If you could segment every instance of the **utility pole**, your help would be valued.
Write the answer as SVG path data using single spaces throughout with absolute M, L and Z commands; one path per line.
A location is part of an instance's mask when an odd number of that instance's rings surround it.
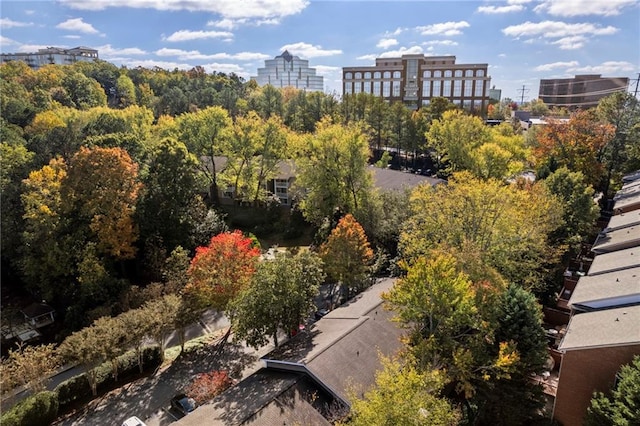
M 527 90 L 524 84 L 522 87 L 522 89 L 518 89 L 519 92 L 523 92 L 521 94 L 521 101 L 520 105 L 522 105 L 524 102 L 524 97 L 526 92 L 528 92 L 528 88 Z
M 639 89 L 640 79 L 640 73 L 638 73 L 638 78 L 636 80 L 636 84 L 634 92 L 634 97 L 638 98 L 637 97 Z

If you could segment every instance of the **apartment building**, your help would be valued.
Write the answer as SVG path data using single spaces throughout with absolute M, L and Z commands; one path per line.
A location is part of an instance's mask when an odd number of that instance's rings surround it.
M 265 61 L 265 67 L 257 69 L 258 75 L 250 78 L 256 81 L 259 86 L 270 85 L 279 88 L 292 87 L 309 91 L 324 91 L 324 85 L 323 76 L 316 75 L 316 68 L 309 68 L 309 61 L 301 59 L 285 50 L 282 54 L 272 59 Z
M 573 78 L 553 79 L 540 79 L 539 97 L 548 107 L 564 107 L 568 109 L 584 109 L 597 106 L 598 102 L 603 98 L 608 96 L 616 92 L 624 92 L 628 89 L 629 78 L 625 77 L 614 77 L 608 78 L 598 74 L 588 75 L 577 75 Z
M 2 53 L 0 56 L 0 63 L 12 61 L 22 61 L 28 64 L 32 69 L 36 70 L 48 64 L 69 65 L 79 61 L 93 61 L 99 59 L 98 54 L 98 50 L 80 46 L 75 48 L 69 49 L 54 47 L 50 47 L 44 48 L 32 53 Z
M 370 93 L 390 101 L 400 101 L 414 109 L 429 105 L 431 98 L 443 97 L 469 111 L 484 111 L 489 104 L 491 79 L 488 73 L 488 64 L 456 64 L 456 56 L 428 56 L 420 54 L 413 54 L 395 58 L 377 58 L 374 66 L 343 67 L 343 95 L 362 93 Z

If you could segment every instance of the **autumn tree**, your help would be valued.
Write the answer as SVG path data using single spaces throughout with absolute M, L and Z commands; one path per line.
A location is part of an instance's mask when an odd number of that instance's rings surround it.
M 97 369 L 105 360 L 105 355 L 102 347 L 103 343 L 102 336 L 96 332 L 98 329 L 94 327 L 85 327 L 78 331 L 73 333 L 64 340 L 59 347 L 58 351 L 65 362 L 74 363 L 82 367 L 89 383 L 93 396 L 97 396 L 97 388 L 98 374 Z
M 133 219 L 133 215 L 140 187 L 138 180 L 138 165 L 134 163 L 126 152 L 118 148 L 81 148 L 69 163 L 67 175 L 61 187 L 61 193 L 65 201 L 63 208 L 65 213 L 74 217 L 77 226 L 87 226 L 92 234 L 100 252 L 119 260 L 133 258 L 135 251 L 134 243 L 137 238 L 137 229 Z
M 399 247 L 402 257 L 408 261 L 428 254 L 430 250 L 439 247 L 455 255 L 462 253 L 475 253 L 483 265 L 493 268 L 507 280 L 530 288 L 542 286 L 548 269 L 558 254 L 549 243 L 549 236 L 561 223 L 562 208 L 541 184 L 518 186 L 505 184 L 494 179 L 484 180 L 475 178 L 467 172 L 453 175 L 447 185 L 421 186 L 414 190 L 411 197 L 411 216 L 406 222 L 401 233 Z
M 8 356 L 4 359 L 0 365 L 0 380 L 2 393 L 6 393 L 19 386 L 24 386 L 30 390 L 33 395 L 46 389 L 46 384 L 53 372 L 57 369 L 60 364 L 60 360 L 53 344 L 46 345 L 30 346 L 22 345 L 15 349 L 8 351 Z
M 186 389 L 185 393 L 199 404 L 204 404 L 233 385 L 233 381 L 229 376 L 227 372 L 222 370 L 214 370 L 214 371 L 199 374 L 189 385 Z
M 95 334 L 101 336 L 101 342 L 100 347 L 102 350 L 102 357 L 107 360 L 111 365 L 113 378 L 117 383 L 119 370 L 119 362 L 118 358 L 129 350 L 129 331 L 120 317 L 101 317 L 93 322 L 91 326 Z
M 325 264 L 325 271 L 332 280 L 341 284 L 348 298 L 354 291 L 361 291 L 367 284 L 368 267 L 373 257 L 373 252 L 362 227 L 351 214 L 346 214 L 338 223 L 327 240 L 319 249 L 320 256 Z
M 546 125 L 537 131 L 537 145 L 533 151 L 539 166 L 547 165 L 553 160 L 559 167 L 564 166 L 572 172 L 581 172 L 587 179 L 588 184 L 597 187 L 603 172 L 602 164 L 599 160 L 599 153 L 615 137 L 615 127 L 599 120 L 594 109 L 575 112 L 567 122 L 553 119 L 549 119 Z
M 621 367 L 618 374 L 616 387 L 606 394 L 601 392 L 595 392 L 591 401 L 585 420 L 585 425 L 590 426 L 613 425 L 622 425 L 629 426 L 637 424 L 640 420 L 640 356 L 635 356 L 631 362 Z
M 297 330 L 299 325 L 304 323 L 315 308 L 313 299 L 318 293 L 318 289 L 324 280 L 324 275 L 320 258 L 315 254 L 308 252 L 302 252 L 294 256 L 277 254 L 275 260 L 265 260 L 259 264 L 250 286 L 238 297 L 234 304 L 235 313 L 233 327 L 235 331 L 235 339 L 246 340 L 249 345 L 257 348 L 267 343 L 268 339 L 272 337 L 276 346 L 278 345 L 278 332 Z
M 240 231 L 222 233 L 213 237 L 208 246 L 202 246 L 197 248 L 188 271 L 188 282 L 184 293 L 195 298 L 201 306 L 210 306 L 221 312 L 225 313 L 229 319 L 233 321 L 234 313 L 230 304 L 238 295 L 250 285 L 251 279 L 255 271 L 260 251 L 257 247 L 253 247 L 253 242 L 250 238 L 244 237 Z
M 407 340 L 408 359 L 421 371 L 443 370 L 446 382 L 452 385 L 453 395 L 463 400 L 471 400 L 486 382 L 509 378 L 516 367 L 519 355 L 513 342 L 497 340 L 495 334 L 495 322 L 482 296 L 485 290 L 480 287 L 491 283 L 473 283 L 461 269 L 453 256 L 434 251 L 427 257 L 420 257 L 406 267 L 406 276 L 398 280 L 390 291 L 382 296 L 396 314 L 398 321 L 410 331 Z
M 357 216 L 362 207 L 363 201 L 372 192 L 372 179 L 368 168 L 368 145 L 361 128 L 354 124 L 344 126 L 333 124 L 328 120 L 324 120 L 317 124 L 316 133 L 305 138 L 296 150 L 297 179 L 295 184 L 304 190 L 304 195 L 300 203 L 300 208 L 306 219 L 319 226 L 323 219 L 331 216 L 336 208 L 346 213 L 351 213 Z
M 376 372 L 375 385 L 367 391 L 362 398 L 355 394 L 350 397 L 352 403 L 348 420 L 344 425 L 362 426 L 377 425 L 416 425 L 425 424 L 437 426 L 453 426 L 458 424 L 461 419 L 460 413 L 445 398 L 438 396 L 444 385 L 441 373 L 436 371 L 422 372 L 405 362 L 382 358 L 383 370 Z

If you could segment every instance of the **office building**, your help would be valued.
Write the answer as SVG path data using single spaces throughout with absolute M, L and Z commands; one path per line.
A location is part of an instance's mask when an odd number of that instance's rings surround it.
M 397 58 L 377 58 L 374 66 L 343 67 L 343 95 L 362 93 L 370 93 L 390 101 L 401 101 L 413 109 L 428 105 L 431 99 L 437 97 L 445 97 L 455 104 L 467 110 L 476 111 L 484 111 L 488 105 L 490 88 L 490 78 L 487 72 L 489 64 L 456 64 L 456 56 L 426 56 L 418 53 Z
M 48 64 L 68 65 L 80 61 L 93 61 L 98 59 L 98 50 L 93 49 L 86 47 L 78 47 L 70 49 L 66 49 L 54 47 L 40 49 L 34 53 L 4 53 L 0 55 L 0 63 L 12 61 L 22 61 L 28 64 L 32 69 L 36 70 Z
M 270 85 L 278 88 L 291 87 L 311 91 L 324 91 L 323 77 L 316 75 L 316 70 L 313 68 L 309 68 L 309 61 L 301 59 L 297 56 L 291 55 L 286 49 L 281 55 L 277 56 L 273 59 L 265 61 L 265 68 L 258 68 L 258 75 L 250 78 L 256 81 L 259 86 Z
M 555 79 L 540 79 L 539 97 L 548 107 L 563 107 L 569 109 L 584 109 L 597 106 L 600 99 L 608 96 L 616 92 L 624 92 L 628 89 L 629 78 L 625 77 L 619 77 L 605 78 L 598 74 L 592 75 L 577 75 L 573 78 Z

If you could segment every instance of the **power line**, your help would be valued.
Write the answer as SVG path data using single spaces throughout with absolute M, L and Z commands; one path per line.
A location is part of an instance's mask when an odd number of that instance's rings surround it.
M 522 87 L 522 89 L 518 89 L 518 92 L 522 92 L 521 97 L 521 104 L 524 104 L 524 99 L 525 93 L 529 91 L 529 89 L 526 89 L 524 84 Z

